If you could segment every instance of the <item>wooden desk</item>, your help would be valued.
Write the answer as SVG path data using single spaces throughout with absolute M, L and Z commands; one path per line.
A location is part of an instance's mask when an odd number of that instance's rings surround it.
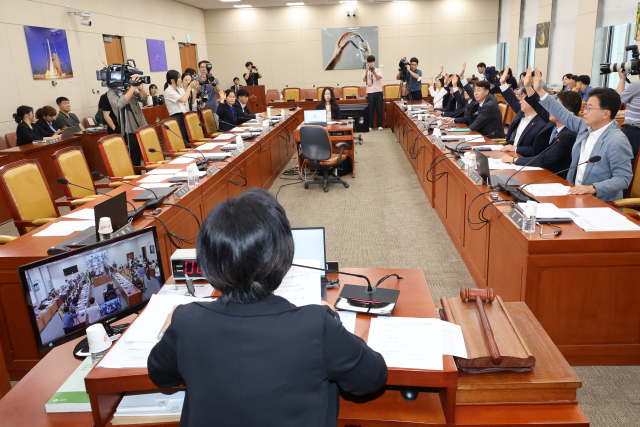
M 355 170 L 355 153 L 353 121 L 348 120 L 340 123 L 347 123 L 345 124 L 335 124 L 327 125 L 326 128 L 328 132 L 342 132 L 344 135 L 330 135 L 329 138 L 334 147 L 334 151 L 340 151 L 335 147 L 335 143 L 345 142 L 350 146 L 344 150 L 343 155 L 350 156 L 352 168 L 352 177 L 356 177 Z M 299 153 L 300 139 L 300 127 L 304 126 L 302 124 L 296 128 L 295 135 L 296 146 Z M 298 154 L 298 162 L 299 178 L 302 178 L 301 172 L 304 159 Z
M 17 272 L 19 266 L 47 257 L 47 249 L 67 239 L 69 237 L 34 237 L 36 230 L 0 247 L 0 343 L 12 381 L 19 380 L 44 356 L 37 351 L 22 289 Z M 277 124 L 274 129 L 237 156 L 228 159 L 237 165 L 247 178 L 247 185 L 242 187 L 234 185 L 229 181 L 238 179 L 225 171 L 237 172 L 233 165 L 222 162 L 214 162 L 221 169 L 214 176 L 200 178 L 200 185 L 179 200 L 169 197 L 167 203 L 177 203 L 188 208 L 195 213 L 201 223 L 212 207 L 228 196 L 238 196 L 245 188 L 258 187 L 268 189 L 286 166 L 295 149 L 293 133 L 302 119 L 302 112 L 295 112 L 282 123 Z M 173 233 L 186 238 L 196 236 L 198 232 L 197 223 L 190 213 L 177 207 L 165 205 L 157 218 L 161 219 Z M 138 229 L 156 225 L 159 247 L 164 261 L 162 277 L 171 277 L 169 258 L 175 249 L 166 236 L 164 229 L 155 218 L 143 217 L 132 223 Z M 109 194 L 113 195 L 125 192 L 129 201 L 140 193 L 129 186 L 122 186 L 113 190 Z M 90 208 L 105 199 L 98 198 L 78 209 Z M 160 167 L 187 169 L 185 164 L 167 164 Z M 131 202 L 136 206 L 141 206 L 142 202 Z M 53 176 L 58 177 L 54 169 Z M 192 248 L 196 245 L 185 245 Z
M 507 208 L 486 209 L 485 214 L 490 223 L 479 231 L 472 230 L 467 223 L 467 213 L 471 200 L 481 192 L 490 190 L 488 186 L 476 185 L 449 158 L 438 164 L 433 173 L 446 173 L 434 183 L 425 178 L 433 157 L 445 153 L 434 145 L 396 104 L 397 124 L 395 134 L 407 156 L 431 205 L 436 211 L 478 288 L 492 287 L 505 301 L 524 301 L 568 361 L 574 365 L 640 365 L 640 311 L 633 296 L 637 293 L 637 278 L 640 273 L 640 232 L 585 232 L 574 224 L 562 224 L 563 233 L 555 238 L 542 237 L 537 233 L 525 236 L 505 215 Z M 541 202 L 550 202 L 561 208 L 580 207 L 608 207 L 605 203 L 590 195 L 578 196 L 536 198 Z M 548 170 L 520 172 L 516 177 L 520 182 L 527 183 L 548 175 Z M 474 202 L 470 210 L 471 219 L 477 223 L 479 209 L 491 200 L 488 195 L 482 195 Z M 415 150 L 423 149 L 416 160 L 409 155 L 409 150 L 415 140 Z M 572 185 L 557 176 L 543 181 Z M 502 152 L 484 152 L 492 157 L 501 158 Z M 480 145 L 487 142 L 480 140 L 469 145 Z M 492 171 L 496 173 L 510 173 L 514 171 Z

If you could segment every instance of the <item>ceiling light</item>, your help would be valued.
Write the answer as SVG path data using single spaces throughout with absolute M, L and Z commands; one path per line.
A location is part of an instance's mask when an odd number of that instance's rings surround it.
M 297 2 L 293 3 L 286 3 L 287 6 L 305 6 L 305 3 L 301 2 Z
M 233 7 L 238 8 L 252 8 L 252 5 L 233 5 Z
M 241 0 L 219 0 L 222 2 L 238 2 Z

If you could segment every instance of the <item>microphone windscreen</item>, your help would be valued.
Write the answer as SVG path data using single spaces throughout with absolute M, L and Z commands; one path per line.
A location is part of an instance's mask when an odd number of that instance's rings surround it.
M 203 127 L 207 126 L 203 123 L 199 123 L 199 126 Z
M 589 163 L 595 163 L 600 161 L 601 160 L 601 156 L 594 156 L 590 158 L 589 159 Z
M 69 184 L 67 183 L 70 182 L 66 179 L 61 177 L 57 179 L 57 182 L 63 185 Z
M 165 124 L 163 126 L 164 129 L 169 130 L 169 126 Z
M 149 148 L 148 151 L 154 153 L 157 151 L 153 148 Z
M 91 172 L 92 177 L 98 178 L 102 178 L 104 176 L 101 173 L 97 172 L 93 171 L 95 172 Z

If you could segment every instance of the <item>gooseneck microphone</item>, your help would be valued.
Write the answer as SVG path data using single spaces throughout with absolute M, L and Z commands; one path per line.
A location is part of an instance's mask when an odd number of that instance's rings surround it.
M 160 206 L 166 197 L 160 197 L 150 188 L 146 188 L 138 185 L 131 182 L 123 181 L 115 179 L 115 177 L 109 177 L 104 175 L 99 172 L 90 172 L 93 177 L 101 179 L 102 178 L 108 178 L 113 181 L 118 182 L 147 190 L 154 195 L 155 199 L 151 200 L 147 200 L 141 208 L 148 209 L 155 209 Z
M 150 148 L 146 151 L 153 153 L 160 153 L 164 155 L 168 155 L 174 157 L 180 157 L 180 156 L 174 153 L 169 152 L 165 152 L 157 150 L 153 148 Z
M 527 186 L 534 184 L 545 179 L 559 174 L 569 170 L 574 169 L 582 165 L 584 165 L 590 163 L 596 163 L 600 161 L 601 160 L 601 156 L 595 156 L 591 157 L 586 161 L 560 171 L 546 176 L 544 177 L 524 185 L 520 188 L 521 191 Z
M 197 160 L 197 163 L 198 167 L 202 167 L 206 168 L 207 163 L 208 165 L 208 160 L 204 154 L 199 150 L 189 141 L 188 141 L 181 136 L 183 135 L 179 135 L 173 131 L 172 131 L 168 125 L 164 124 L 163 127 L 164 129 L 169 131 L 178 137 L 191 148 L 200 154 L 203 158 L 203 160 Z

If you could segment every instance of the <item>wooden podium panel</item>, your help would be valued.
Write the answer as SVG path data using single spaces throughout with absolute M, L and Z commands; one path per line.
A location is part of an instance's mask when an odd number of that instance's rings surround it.
M 258 113 L 265 112 L 267 107 L 266 96 L 266 91 L 264 85 L 257 85 L 253 86 L 241 86 L 249 92 L 249 98 L 248 105 L 249 109 L 253 114 Z

